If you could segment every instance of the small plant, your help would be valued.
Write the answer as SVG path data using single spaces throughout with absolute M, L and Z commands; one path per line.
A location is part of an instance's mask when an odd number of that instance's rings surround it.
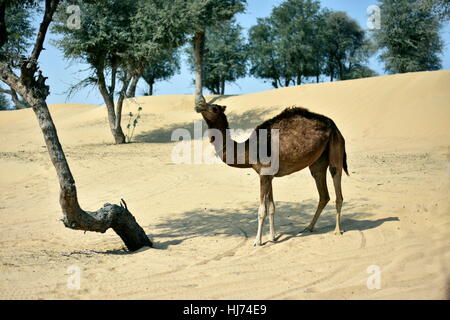
M 128 143 L 130 143 L 132 139 L 134 132 L 135 129 L 138 123 L 138 121 L 140 118 L 140 113 L 142 109 L 143 108 L 139 106 L 138 109 L 138 111 L 136 115 L 133 120 L 133 116 L 134 116 L 132 112 L 129 112 L 129 122 L 127 126 L 127 132 L 126 139 Z M 131 128 L 132 125 L 132 130 Z M 130 132 L 131 129 L 131 134 Z

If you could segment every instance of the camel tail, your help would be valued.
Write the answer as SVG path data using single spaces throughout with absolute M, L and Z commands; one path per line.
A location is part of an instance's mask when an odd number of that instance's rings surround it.
M 345 149 L 345 145 L 344 147 L 344 154 L 343 165 L 343 169 L 347 175 L 348 177 L 349 175 L 347 164 L 347 155 Z
M 329 156 L 330 168 L 342 168 L 349 177 L 347 162 L 347 156 L 345 148 L 345 140 L 337 127 L 335 127 L 331 135 L 330 139 Z

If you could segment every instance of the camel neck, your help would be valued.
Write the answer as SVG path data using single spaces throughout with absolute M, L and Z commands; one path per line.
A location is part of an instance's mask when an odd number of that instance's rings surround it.
M 215 148 L 216 154 L 220 156 L 222 161 L 228 165 L 232 167 L 245 168 L 250 168 L 251 166 L 248 160 L 249 147 L 248 140 L 244 142 L 239 143 L 232 139 L 230 134 L 228 121 L 226 115 L 222 114 L 220 118 L 213 122 L 205 119 L 208 125 L 209 129 L 215 129 L 220 131 L 222 135 L 222 143 L 221 143 L 210 136 L 211 138 L 211 142 Z M 238 161 L 238 158 L 242 158 L 243 156 L 243 161 Z

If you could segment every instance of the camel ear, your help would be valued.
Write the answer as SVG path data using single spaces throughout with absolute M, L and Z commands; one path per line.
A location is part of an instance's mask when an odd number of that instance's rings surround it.
M 226 108 L 226 106 L 222 106 L 221 109 L 222 107 L 222 112 L 225 112 Z

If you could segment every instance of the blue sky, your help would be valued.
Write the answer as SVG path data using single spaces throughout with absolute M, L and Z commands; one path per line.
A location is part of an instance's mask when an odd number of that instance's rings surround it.
M 83 89 L 67 100 L 66 92 L 71 85 L 83 79 L 87 74 L 85 70 L 87 65 L 67 61 L 63 57 L 62 53 L 48 42 L 55 36 L 51 34 L 47 37 L 46 50 L 42 53 L 40 62 L 41 68 L 48 78 L 47 82 L 50 86 L 51 93 L 48 99 L 48 103 L 55 103 L 72 102 L 94 104 L 103 104 L 103 100 L 95 87 Z M 181 72 L 168 81 L 158 82 L 154 89 L 156 95 L 167 94 L 192 94 L 194 90 L 192 73 L 189 69 L 183 56 Z M 367 15 L 366 10 L 371 5 L 377 4 L 377 0 L 321 0 L 322 6 L 335 10 L 345 11 L 350 16 L 358 21 L 362 27 L 366 29 Z M 281 4 L 284 0 L 248 0 L 248 5 L 245 13 L 237 15 L 237 20 L 245 28 L 244 33 L 256 23 L 257 18 L 269 16 L 273 7 Z M 271 85 L 260 79 L 247 77 L 239 80 L 234 84 L 228 84 L 226 88 L 226 94 L 241 94 L 272 89 Z M 443 57 L 443 69 L 450 69 L 450 24 L 446 24 L 442 31 L 445 47 Z M 380 74 L 384 74 L 382 64 L 378 61 L 376 56 L 370 60 L 370 67 Z M 141 95 L 146 85 L 141 81 L 138 86 L 137 95 Z

